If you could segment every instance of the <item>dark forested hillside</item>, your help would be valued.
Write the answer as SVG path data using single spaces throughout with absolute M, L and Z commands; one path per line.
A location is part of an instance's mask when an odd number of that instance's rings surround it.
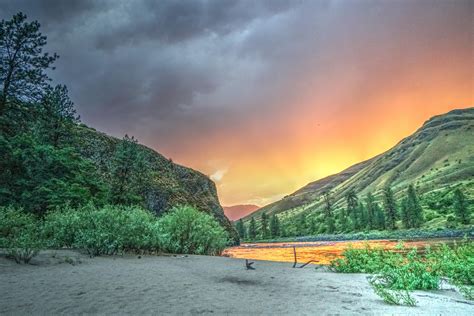
M 46 53 L 46 37 L 40 33 L 40 25 L 37 21 L 29 22 L 24 14 L 18 13 L 10 21 L 1 20 L 0 47 L 1 51 L 0 94 L 0 206 L 13 206 L 42 217 L 47 211 L 65 206 L 78 207 L 91 203 L 99 206 L 107 204 L 118 205 L 141 205 L 158 215 L 177 205 L 191 205 L 202 211 L 213 215 L 227 230 L 235 242 L 239 241 L 236 232 L 224 214 L 218 200 L 215 185 L 208 177 L 194 170 L 178 165 L 151 149 L 139 144 L 135 138 L 126 136 L 121 140 L 99 132 L 82 124 L 69 97 L 67 88 L 62 85 L 53 86 L 47 74 L 52 70 L 57 54 Z

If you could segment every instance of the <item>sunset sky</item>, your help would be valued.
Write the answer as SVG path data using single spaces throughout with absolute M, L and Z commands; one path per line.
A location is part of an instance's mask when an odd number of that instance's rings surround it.
M 413 132 L 429 117 L 457 108 L 473 107 L 474 75 L 474 1 L 237 1 L 10 1 L 1 0 L 0 19 L 9 18 L 19 10 L 40 21 L 47 36 L 49 50 L 61 55 L 52 76 L 56 82 L 66 84 L 83 122 L 99 130 L 120 137 L 126 133 L 137 137 L 139 141 L 179 163 L 196 169 L 208 175 L 216 182 L 221 204 L 253 203 L 261 206 L 284 196 L 306 184 L 382 152 Z

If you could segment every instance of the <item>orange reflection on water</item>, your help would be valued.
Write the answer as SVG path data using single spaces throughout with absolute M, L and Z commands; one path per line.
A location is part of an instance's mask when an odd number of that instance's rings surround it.
M 239 246 L 224 249 L 223 256 L 235 258 L 261 260 L 287 262 L 293 262 L 294 258 L 293 247 L 296 247 L 297 263 L 305 263 L 311 260 L 316 264 L 328 264 L 333 260 L 341 257 L 344 250 L 350 245 L 354 248 L 362 248 L 369 244 L 372 247 L 379 247 L 388 250 L 393 249 L 400 242 L 392 240 L 373 240 L 369 241 L 331 241 L 309 242 L 294 242 L 272 243 L 244 243 Z M 404 241 L 404 245 L 408 248 L 416 247 L 422 248 L 428 245 L 435 245 L 448 241 L 441 239 L 432 239 L 428 240 Z

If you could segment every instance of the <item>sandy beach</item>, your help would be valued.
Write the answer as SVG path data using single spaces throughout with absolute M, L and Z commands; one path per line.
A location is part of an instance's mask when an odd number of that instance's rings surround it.
M 339 314 L 344 315 L 358 314 L 377 315 L 385 314 L 450 315 L 474 315 L 474 303 L 466 300 L 452 289 L 425 292 L 417 291 L 414 296 L 418 302 L 418 307 L 389 306 L 375 295 L 366 280 L 366 274 L 338 274 L 310 265 L 302 269 L 293 269 L 289 263 L 262 261 L 255 261 L 256 270 L 245 270 L 243 260 L 223 257 L 193 256 L 126 256 L 91 258 L 73 251 L 45 251 L 32 261 L 32 265 L 19 265 L 10 260 L 0 257 L 0 314 L 11 315 L 40 314 L 199 314 L 278 315 L 282 314 L 317 315 Z

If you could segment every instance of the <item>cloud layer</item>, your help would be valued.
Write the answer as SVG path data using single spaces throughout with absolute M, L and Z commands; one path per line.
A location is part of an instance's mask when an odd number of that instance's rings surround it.
M 285 194 L 310 181 L 377 153 L 386 148 L 408 133 L 429 116 L 456 107 L 473 105 L 473 1 L 467 1 L 249 1 L 111 1 L 35 1 L 3 0 L 0 18 L 7 18 L 19 10 L 42 23 L 44 32 L 48 37 L 50 50 L 58 52 L 61 57 L 53 74 L 55 80 L 67 84 L 83 120 L 94 127 L 115 135 L 133 134 L 141 141 L 178 161 L 211 174 L 225 165 L 232 166 L 219 180 L 219 191 L 225 204 L 267 199 Z

